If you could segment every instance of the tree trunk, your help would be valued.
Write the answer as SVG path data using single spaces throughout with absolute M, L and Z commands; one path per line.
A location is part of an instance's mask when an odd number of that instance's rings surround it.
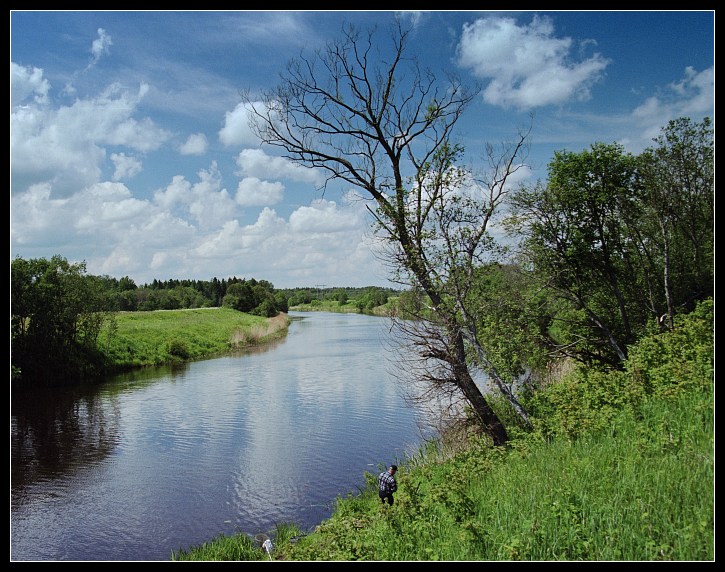
M 457 384 L 461 390 L 488 434 L 492 438 L 494 446 L 504 446 L 508 440 L 506 429 L 485 398 L 471 376 L 465 360 L 465 349 L 463 337 L 459 330 L 455 335 L 455 362 L 451 364 Z

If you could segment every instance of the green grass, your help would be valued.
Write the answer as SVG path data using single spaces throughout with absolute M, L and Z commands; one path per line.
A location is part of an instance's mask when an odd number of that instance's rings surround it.
M 121 312 L 116 315 L 115 322 L 107 323 L 99 338 L 98 346 L 105 356 L 110 368 L 115 369 L 166 364 L 174 362 L 198 360 L 222 354 L 236 348 L 252 345 L 284 335 L 289 323 L 285 314 L 270 319 L 240 312 L 227 308 L 137 312 Z
M 281 523 L 273 536 L 275 548 L 272 559 L 294 561 L 347 561 L 351 560 L 398 561 L 708 561 L 714 559 L 714 410 L 712 396 L 691 392 L 676 399 L 649 399 L 638 412 L 621 411 L 609 429 L 572 440 L 561 439 L 520 444 L 505 451 L 472 441 L 464 451 L 443 462 L 441 451 L 433 447 L 399 465 L 399 490 L 393 507 L 380 504 L 374 485 L 375 475 L 366 473 L 363 493 L 338 498 L 333 516 L 306 535 L 291 523 Z M 269 556 L 245 534 L 216 538 L 203 546 L 171 555 L 173 560 L 269 560 Z
M 274 536 L 274 560 L 312 561 L 714 561 L 714 307 L 711 302 L 681 320 L 674 331 L 647 337 L 631 349 L 626 372 L 596 373 L 575 369 L 536 395 L 539 429 L 529 433 L 517 432 L 506 448 L 492 448 L 484 438 L 429 443 L 415 455 L 399 461 L 398 488 L 392 508 L 381 504 L 376 494 L 375 474 L 364 473 L 362 492 L 337 497 L 333 515 L 307 535 L 292 523 L 280 523 Z M 173 560 L 269 560 L 269 556 L 244 533 L 229 537 L 220 537 L 201 547 L 171 555 Z

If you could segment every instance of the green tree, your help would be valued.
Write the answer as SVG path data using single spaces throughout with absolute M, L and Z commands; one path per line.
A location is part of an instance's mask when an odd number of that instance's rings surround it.
M 636 220 L 642 211 L 641 193 L 636 177 L 636 159 L 617 144 L 607 145 L 597 143 L 581 153 L 558 151 L 550 164 L 547 184 L 520 191 L 512 202 L 521 222 L 525 221 L 523 247 L 539 272 L 546 276 L 548 286 L 568 301 L 578 311 L 569 315 L 569 325 L 559 347 L 584 359 L 591 359 L 615 365 L 626 360 L 626 346 L 638 338 L 634 329 L 642 321 L 631 314 L 641 307 L 630 298 L 640 295 L 641 271 L 638 267 L 638 254 L 631 242 L 627 222 Z
M 516 405 L 515 394 L 534 388 L 535 383 L 531 378 L 545 369 L 548 361 L 547 335 L 551 317 L 548 307 L 549 301 L 544 290 L 540 289 L 535 277 L 517 264 L 490 263 L 476 268 L 473 284 L 469 291 L 468 307 L 472 309 L 471 317 L 475 320 L 478 343 L 482 346 L 492 369 L 496 371 L 501 381 L 501 392 L 507 395 L 507 401 Z M 528 414 L 522 408 L 516 413 L 528 424 Z
M 654 141 L 658 145 L 648 148 L 640 157 L 640 170 L 644 191 L 643 199 L 645 204 L 648 226 L 645 230 L 646 241 L 641 247 L 659 278 L 657 300 L 664 298 L 666 319 L 672 328 L 675 310 L 692 309 L 695 301 L 704 299 L 714 293 L 714 135 L 711 120 L 705 117 L 701 123 L 693 123 L 690 118 L 683 117 L 670 121 Z M 661 312 L 659 304 L 654 311 Z
M 65 259 L 57 255 L 49 259 L 14 259 L 11 265 L 11 364 L 20 370 L 23 379 L 41 379 L 61 381 L 71 377 L 97 374 L 102 366 L 96 347 L 97 339 L 105 319 L 109 317 L 111 301 L 101 278 L 85 275 L 86 267 L 85 262 L 71 264 Z
M 541 281 L 561 301 L 549 332 L 551 345 L 559 354 L 571 356 L 584 363 L 621 368 L 627 356 L 627 349 L 647 331 L 648 324 L 672 314 L 676 308 L 692 309 L 694 300 L 703 299 L 712 293 L 712 216 L 714 180 L 708 163 L 711 144 L 707 121 L 695 129 L 686 120 L 671 123 L 659 141 L 660 146 L 637 157 L 624 152 L 621 145 L 596 143 L 581 153 L 559 151 L 549 165 L 548 183 L 521 189 L 512 202 L 514 215 L 510 221 L 521 241 L 521 250 Z
M 118 289 L 121 291 L 132 291 L 138 288 L 133 280 L 127 276 L 125 276 L 119 280 Z
M 242 312 L 249 312 L 255 308 L 258 303 L 255 298 L 253 288 L 250 283 L 244 281 L 242 282 L 236 282 L 228 286 L 223 301 L 223 306 L 232 308 Z

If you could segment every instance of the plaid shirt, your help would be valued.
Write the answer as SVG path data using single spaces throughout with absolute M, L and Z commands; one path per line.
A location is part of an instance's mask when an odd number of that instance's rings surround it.
M 397 489 L 397 484 L 395 478 L 387 470 L 379 474 L 378 481 L 378 485 L 379 491 L 386 493 L 394 493 Z

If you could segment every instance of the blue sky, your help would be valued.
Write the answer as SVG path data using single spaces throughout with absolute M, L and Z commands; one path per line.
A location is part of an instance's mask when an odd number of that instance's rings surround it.
M 408 49 L 428 68 L 455 72 L 467 83 L 479 82 L 483 90 L 459 123 L 458 135 L 472 162 L 483 156 L 484 144 L 508 140 L 533 117 L 530 152 L 524 174 L 532 182 L 545 179 L 547 165 L 557 150 L 582 151 L 595 142 L 620 143 L 633 154 L 649 146 L 669 120 L 685 115 L 697 121 L 714 116 L 714 11 L 434 11 L 430 12 L 244 11 L 11 11 L 11 258 L 49 258 L 57 253 L 72 262 L 86 261 L 88 273 L 132 278 L 140 285 L 156 279 L 256 278 L 271 281 L 275 287 L 388 285 L 388 274 L 374 254 L 365 207 L 343 186 L 320 193 L 321 173 L 295 167 L 253 138 L 246 124 L 240 91 L 258 92 L 276 85 L 287 61 L 304 50 L 305 55 L 339 37 L 343 24 L 387 27 L 397 15 L 414 27 Z

